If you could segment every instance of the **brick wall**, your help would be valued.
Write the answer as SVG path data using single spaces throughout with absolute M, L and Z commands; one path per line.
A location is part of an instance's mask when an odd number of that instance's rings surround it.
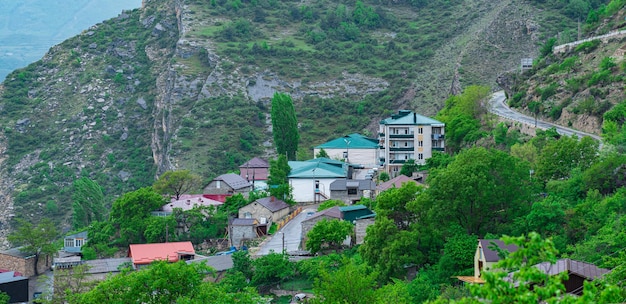
M 0 269 L 4 269 L 12 271 L 20 272 L 24 277 L 30 277 L 35 275 L 34 268 L 34 263 L 35 259 L 34 256 L 28 258 L 18 257 L 10 255 L 4 253 L 0 253 Z M 52 258 L 43 255 L 39 257 L 38 270 L 40 274 L 51 268 Z

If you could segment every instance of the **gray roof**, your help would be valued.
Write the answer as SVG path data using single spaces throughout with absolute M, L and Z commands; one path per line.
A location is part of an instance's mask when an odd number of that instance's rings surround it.
M 3 254 L 15 257 L 27 259 L 28 258 L 34 257 L 34 254 L 30 253 L 25 253 L 19 250 L 23 247 L 16 247 L 0 252 Z
M 232 255 L 228 254 L 227 255 L 211 256 L 193 259 L 185 262 L 189 264 L 194 263 L 204 263 L 217 271 L 224 271 L 233 268 L 233 264 Z
M 269 168 L 269 163 L 265 160 L 258 157 L 255 157 L 238 167 L 243 168 Z
M 232 226 L 252 226 L 256 224 L 256 219 L 250 218 L 235 218 L 231 223 Z
M 288 208 L 289 208 L 289 205 L 283 201 L 275 198 L 276 197 L 267 197 L 263 198 L 260 198 L 253 202 L 254 204 L 255 202 L 260 204 L 272 212 L 276 212 L 283 209 Z
M 340 207 L 337 206 L 317 212 L 303 221 L 308 221 L 324 216 L 330 217 L 332 218 L 343 219 L 343 214 L 339 208 Z
M 480 239 L 479 242 L 481 245 L 486 262 L 495 262 L 500 260 L 500 258 L 497 251 L 490 249 L 493 243 L 499 248 L 511 252 L 517 251 L 518 247 L 513 244 L 509 245 L 505 245 L 503 241 L 499 240 L 490 240 Z
M 28 278 L 18 275 L 17 276 L 15 271 L 9 271 L 7 272 L 0 273 L 0 284 L 8 283 L 11 282 L 24 280 L 28 280 Z
M 239 175 L 232 173 L 227 173 L 229 174 L 224 174 L 219 176 L 214 179 L 216 181 L 218 180 L 223 181 L 227 184 L 232 188 L 236 190 L 248 187 L 251 187 L 251 183 L 243 178 Z
M 132 258 L 128 257 L 129 258 L 112 258 L 108 259 L 88 260 L 83 262 L 90 267 L 87 272 L 91 274 L 102 273 L 106 273 L 119 272 L 120 268 L 123 264 L 127 264 L 128 266 L 132 266 Z
M 330 184 L 330 190 L 345 190 L 348 188 L 358 188 L 358 190 L 376 190 L 376 184 L 373 180 L 369 179 L 364 179 L 362 180 L 336 180 Z
M 88 235 L 88 231 L 83 231 L 81 232 L 75 233 L 70 235 L 66 235 L 65 238 L 82 238 L 86 239 Z

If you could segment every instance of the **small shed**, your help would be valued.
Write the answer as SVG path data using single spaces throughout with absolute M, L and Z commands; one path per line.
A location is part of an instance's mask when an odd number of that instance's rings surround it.
M 238 248 L 242 247 L 243 241 L 250 239 L 256 238 L 260 235 L 257 228 L 258 226 L 258 221 L 253 218 L 235 218 L 229 225 L 230 238 L 231 246 Z
M 9 297 L 9 303 L 18 303 L 23 302 L 25 303 L 29 301 L 29 280 L 25 277 L 14 271 L 9 271 L 0 273 L 0 292 L 6 293 Z
M 232 259 L 232 255 L 227 254 L 225 255 L 220 255 L 204 257 L 188 261 L 187 262 L 188 264 L 195 263 L 203 263 L 209 266 L 215 270 L 215 274 L 212 280 L 216 282 L 222 279 L 227 271 L 233 268 L 234 264 Z
M 343 214 L 343 219 L 352 223 L 357 219 L 368 215 L 375 214 L 371 210 L 364 205 L 359 204 L 359 205 L 344 206 L 340 207 L 339 208 Z

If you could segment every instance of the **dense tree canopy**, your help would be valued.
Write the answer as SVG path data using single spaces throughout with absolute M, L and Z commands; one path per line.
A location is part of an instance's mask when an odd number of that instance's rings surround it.
M 34 271 L 35 275 L 38 275 L 38 262 L 41 255 L 48 255 L 52 256 L 58 249 L 54 242 L 59 235 L 59 232 L 56 225 L 49 219 L 44 219 L 35 225 L 24 220 L 17 220 L 16 230 L 8 235 L 8 239 L 14 246 L 21 246 L 19 250 L 25 253 L 34 255 Z
M 121 197 L 114 201 L 110 216 L 112 224 L 118 229 L 120 243 L 124 244 L 137 243 L 142 243 L 146 242 L 144 233 L 151 217 L 151 212 L 157 210 L 163 206 L 166 202 L 161 195 L 156 192 L 150 187 L 145 187 L 132 192 L 128 192 Z
M 346 238 L 352 234 L 354 227 L 350 222 L 342 220 L 332 219 L 323 219 L 315 224 L 315 226 L 308 232 L 307 236 L 306 249 L 315 254 L 316 253 L 328 249 L 332 250 L 340 248 L 342 242 L 346 240 Z
M 459 153 L 451 163 L 445 168 L 433 171 L 429 179 L 430 187 L 428 191 L 432 199 L 432 206 L 442 227 L 453 224 L 458 224 L 469 234 L 483 235 L 489 232 L 494 233 L 507 231 L 504 226 L 509 225 L 514 218 L 527 212 L 530 207 L 530 187 L 529 168 L 525 163 L 501 151 L 482 148 L 470 148 Z

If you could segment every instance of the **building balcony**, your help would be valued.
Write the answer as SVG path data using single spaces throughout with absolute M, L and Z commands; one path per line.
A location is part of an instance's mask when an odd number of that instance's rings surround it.
M 389 138 L 414 138 L 414 134 L 390 134 Z
M 431 138 L 434 140 L 443 140 L 445 138 L 445 134 L 431 134 Z
M 390 147 L 389 150 L 392 151 L 412 151 L 410 152 L 414 151 L 414 147 Z
M 393 164 L 403 164 L 407 161 L 405 160 L 391 160 L 390 163 Z
M 379 149 L 384 150 L 385 148 L 385 146 L 383 145 L 379 145 Z
M 378 135 L 380 137 L 385 137 L 385 133 L 383 132 L 379 132 Z
M 445 150 L 445 148 L 443 147 L 433 147 L 432 150 L 435 151 L 439 151 L 444 152 Z

